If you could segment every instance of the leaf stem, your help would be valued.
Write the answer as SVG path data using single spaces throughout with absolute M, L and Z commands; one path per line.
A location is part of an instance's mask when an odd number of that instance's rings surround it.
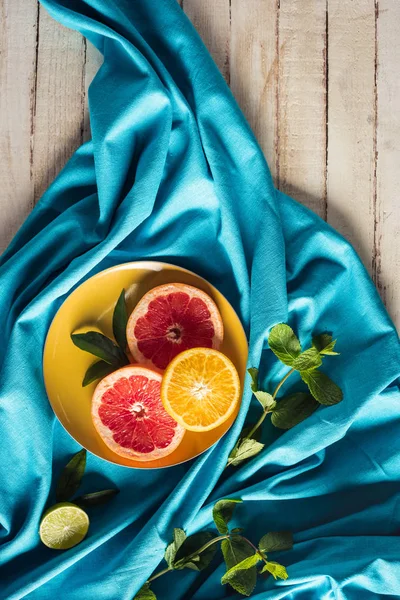
M 251 439 L 256 431 L 262 424 L 268 414 L 272 412 L 267 406 L 263 411 L 260 417 L 248 434 L 244 437 L 242 441 L 247 439 Z M 293 367 L 281 380 L 278 384 L 274 391 L 272 395 L 273 399 L 275 399 L 280 389 L 288 378 L 295 370 Z M 228 459 L 226 467 L 228 467 L 236 459 L 232 458 Z
M 190 562 L 191 559 L 197 556 L 203 552 L 209 547 L 218 542 L 228 538 L 231 536 L 228 534 L 219 536 L 218 536 L 209 541 L 202 546 L 200 548 L 184 558 L 184 562 Z M 147 581 L 148 584 L 153 581 L 159 577 L 169 572 L 174 569 L 171 566 L 162 570 L 150 577 Z
M 147 580 L 147 583 L 149 583 L 153 581 L 159 577 L 173 570 L 171 567 L 168 567 L 156 573 Z
M 293 367 L 282 379 L 278 384 L 274 391 L 272 395 L 274 400 L 276 398 L 277 394 L 282 386 L 288 378 L 295 370 Z
M 255 550 L 255 554 L 256 552 L 266 564 L 268 562 L 261 551 L 253 544 L 250 540 L 243 536 L 239 536 Z

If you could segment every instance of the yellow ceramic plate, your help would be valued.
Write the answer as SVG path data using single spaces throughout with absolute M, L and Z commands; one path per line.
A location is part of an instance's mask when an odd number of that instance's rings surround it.
M 229 302 L 210 283 L 191 272 L 173 265 L 148 261 L 122 264 L 99 273 L 82 284 L 66 299 L 54 318 L 47 337 L 44 353 L 44 377 L 47 393 L 54 412 L 64 427 L 77 442 L 94 454 L 113 463 L 138 468 L 157 468 L 175 465 L 199 455 L 220 439 L 231 426 L 237 415 L 238 410 L 221 426 L 207 433 L 186 432 L 181 444 L 173 453 L 161 459 L 145 463 L 121 457 L 114 453 L 105 445 L 93 426 L 91 418 L 91 399 L 96 383 L 83 388 L 81 384 L 86 370 L 96 359 L 89 354 L 78 349 L 71 341 L 70 334 L 79 330 L 97 329 L 112 338 L 112 316 L 115 304 L 122 290 L 125 289 L 129 313 L 145 293 L 154 287 L 162 284 L 175 282 L 193 285 L 203 290 L 213 298 L 219 308 L 224 324 L 224 340 L 221 349 L 234 363 L 241 377 L 242 387 L 245 374 L 248 350 L 246 337 L 239 319 Z

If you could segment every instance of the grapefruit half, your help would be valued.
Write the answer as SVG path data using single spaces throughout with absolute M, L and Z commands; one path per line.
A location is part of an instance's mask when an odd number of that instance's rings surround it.
M 105 377 L 97 386 L 94 392 L 92 403 L 92 420 L 97 431 L 104 442 L 112 451 L 121 456 L 141 461 L 149 461 L 165 457 L 174 451 L 182 440 L 185 429 L 174 420 L 165 410 L 160 398 L 161 375 L 157 372 L 141 366 L 131 365 L 120 369 Z
M 181 352 L 191 348 L 200 347 L 219 349 L 223 339 L 223 322 L 217 306 L 210 296 L 201 290 L 185 284 L 173 283 L 155 287 L 143 296 L 133 311 L 128 321 L 127 328 L 127 338 L 130 351 L 135 361 L 164 370 L 171 361 Z

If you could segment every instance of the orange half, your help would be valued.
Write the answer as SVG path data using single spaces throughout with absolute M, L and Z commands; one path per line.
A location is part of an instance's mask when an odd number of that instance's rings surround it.
M 172 418 L 189 431 L 202 432 L 210 431 L 225 422 L 235 410 L 240 400 L 241 390 L 239 375 L 231 360 L 217 350 L 206 348 L 195 348 L 184 351 L 173 359 L 164 373 L 161 386 L 161 399 L 166 410 Z

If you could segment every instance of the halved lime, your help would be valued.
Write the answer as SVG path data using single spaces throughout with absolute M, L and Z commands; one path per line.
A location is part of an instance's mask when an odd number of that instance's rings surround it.
M 81 542 L 86 536 L 89 526 L 89 519 L 87 514 L 78 506 L 68 502 L 63 502 L 50 507 L 45 513 L 40 524 L 39 534 L 42 542 L 51 549 L 63 550 L 71 548 Z

